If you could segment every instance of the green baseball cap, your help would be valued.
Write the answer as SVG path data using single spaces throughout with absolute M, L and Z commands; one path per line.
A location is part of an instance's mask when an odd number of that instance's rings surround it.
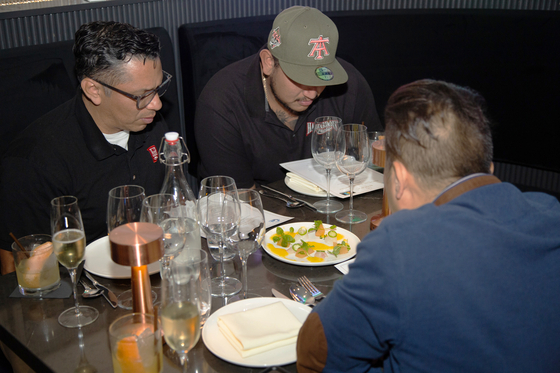
M 347 82 L 348 76 L 345 70 L 335 58 L 338 41 L 338 29 L 331 19 L 315 8 L 299 6 L 293 6 L 283 11 L 276 17 L 269 35 L 267 46 L 273 56 L 279 60 L 280 67 L 289 78 L 298 83 L 309 86 L 326 86 L 342 84 Z

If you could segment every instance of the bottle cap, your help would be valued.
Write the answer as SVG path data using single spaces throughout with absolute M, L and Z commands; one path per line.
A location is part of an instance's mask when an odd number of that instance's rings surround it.
M 168 132 L 166 133 L 165 134 L 165 140 L 173 145 L 176 143 L 179 138 L 179 133 L 175 132 Z

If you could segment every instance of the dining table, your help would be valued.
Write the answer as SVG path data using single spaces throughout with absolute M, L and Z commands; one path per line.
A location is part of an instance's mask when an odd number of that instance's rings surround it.
M 78 297 L 80 304 L 92 306 L 99 311 L 99 318 L 92 324 L 76 329 L 62 327 L 58 322 L 58 314 L 75 305 L 72 295 L 66 299 L 41 299 L 26 297 L 9 297 L 17 286 L 16 273 L 0 276 L 0 341 L 9 348 L 37 372 L 51 372 L 62 373 L 79 371 L 90 372 L 113 372 L 108 331 L 110 324 L 119 317 L 132 311 L 119 308 L 114 309 L 103 297 L 89 298 Z M 281 261 L 270 255 L 261 247 L 248 258 L 248 291 L 252 296 L 272 297 L 271 288 L 289 296 L 289 286 L 297 283 L 299 277 L 306 276 L 320 291 L 328 296 L 336 281 L 344 276 L 334 265 L 312 266 L 295 265 Z M 349 230 L 361 239 L 370 232 L 370 219 L 381 211 L 383 189 L 353 196 L 354 209 L 365 212 L 369 217 L 365 222 L 357 224 L 344 224 L 337 222 L 333 214 L 321 214 L 307 207 L 288 208 L 285 202 L 263 195 L 262 199 L 264 209 L 281 215 L 293 217 L 288 223 L 321 221 Z M 213 354 L 205 345 L 202 338 L 188 354 L 187 372 L 249 372 L 254 373 L 275 370 L 268 366 L 248 367 L 230 363 Z M 168 347 L 164 345 L 163 372 L 182 372 L 177 355 Z M 130 288 L 130 279 L 113 279 L 93 276 L 102 284 L 114 291 L 117 295 Z M 266 185 L 312 203 L 321 198 L 296 192 L 288 188 L 283 179 Z M 227 275 L 241 280 L 242 268 L 240 261 L 238 257 L 223 263 Z M 233 302 L 231 297 L 212 297 L 211 313 Z M 221 271 L 220 264 L 208 254 L 211 277 L 217 277 Z M 150 275 L 151 287 L 157 292 L 161 282 L 160 273 Z M 296 363 L 281 366 L 281 371 L 296 372 Z M 68 281 L 67 271 L 62 266 L 61 276 Z M 85 361 L 92 370 L 79 370 Z M 348 209 L 349 199 L 338 199 Z M 208 252 L 206 240 L 202 237 L 202 248 Z M 78 292 L 82 293 L 82 288 L 78 285 Z

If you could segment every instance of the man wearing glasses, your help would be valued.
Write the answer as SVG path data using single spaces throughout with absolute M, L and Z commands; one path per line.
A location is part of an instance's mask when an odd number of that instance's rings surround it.
M 159 55 L 160 45 L 157 36 L 123 23 L 98 21 L 82 25 L 75 35 L 74 52 L 76 64 L 76 72 L 80 85 L 76 96 L 36 121 L 24 130 L 10 146 L 2 163 L 0 182 L 0 203 L 2 207 L 0 218 L 0 254 L 3 274 L 14 270 L 9 231 L 17 237 L 40 233 L 50 233 L 49 221 L 50 201 L 56 196 L 71 195 L 78 197 L 88 243 L 107 234 L 106 213 L 108 190 L 120 185 L 132 184 L 144 187 L 147 195 L 156 193 L 160 190 L 165 170 L 158 160 L 158 146 L 168 128 L 158 111 L 163 106 L 160 98 L 165 92 L 171 80 L 171 75 L 163 71 Z

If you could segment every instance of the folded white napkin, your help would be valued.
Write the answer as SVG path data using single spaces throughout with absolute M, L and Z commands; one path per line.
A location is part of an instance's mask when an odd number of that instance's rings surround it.
M 297 184 L 311 190 L 312 191 L 316 193 L 319 193 L 324 190 L 313 183 L 311 182 L 310 182 L 296 174 L 291 172 L 289 172 L 285 175 L 290 179 L 290 182 Z
M 276 302 L 268 305 L 244 311 L 220 316 L 217 322 L 219 329 L 226 338 L 239 353 L 244 358 L 263 352 L 287 345 L 295 343 L 302 324 L 288 309 L 282 302 Z

